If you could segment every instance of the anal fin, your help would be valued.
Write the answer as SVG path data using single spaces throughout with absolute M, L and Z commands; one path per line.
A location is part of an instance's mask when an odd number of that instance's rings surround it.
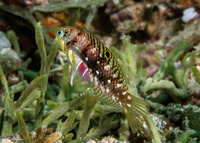
M 141 99 L 138 98 L 131 95 L 129 96 L 132 96 L 131 104 L 128 107 L 127 104 L 123 104 L 123 108 L 125 112 L 127 118 L 130 126 L 134 134 L 135 133 L 139 130 L 142 131 L 146 130 L 145 129 L 143 125 L 144 125 L 145 122 L 151 132 L 153 140 L 156 143 L 161 143 L 161 142 L 158 131 L 156 129 L 153 122 L 149 116 L 148 111 L 147 103 Z

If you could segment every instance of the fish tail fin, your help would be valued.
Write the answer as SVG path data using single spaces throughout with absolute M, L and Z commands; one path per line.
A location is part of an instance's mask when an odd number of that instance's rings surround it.
M 139 130 L 144 130 L 143 127 L 143 123 L 144 123 L 146 118 L 148 115 L 148 109 L 147 105 L 148 106 L 146 102 L 138 98 L 131 95 L 130 94 L 131 98 L 131 104 L 127 105 L 129 104 L 123 105 L 123 106 L 125 113 L 129 122 L 131 128 L 133 132 L 134 133 L 135 133 Z
M 149 116 L 148 113 L 148 104 L 143 100 L 138 98 L 131 95 L 130 94 L 131 98 L 131 104 L 129 104 L 123 105 L 124 110 L 129 123 L 131 128 L 133 132 L 134 133 L 135 133 L 139 130 L 141 131 L 145 130 L 143 125 L 144 123 L 145 122 L 150 129 L 151 133 L 152 133 L 153 139 L 155 143 L 161 143 L 161 142 L 158 131 L 156 129 L 153 122 Z

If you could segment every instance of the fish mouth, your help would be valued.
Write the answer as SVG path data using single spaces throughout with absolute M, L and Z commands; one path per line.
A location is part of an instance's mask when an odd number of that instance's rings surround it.
M 63 51 L 65 51 L 64 44 L 64 40 L 60 39 L 57 35 L 56 37 L 60 46 Z

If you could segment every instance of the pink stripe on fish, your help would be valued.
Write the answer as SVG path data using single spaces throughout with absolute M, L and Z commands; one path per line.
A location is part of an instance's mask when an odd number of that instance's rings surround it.
M 76 69 L 77 71 L 83 79 L 90 83 L 91 83 L 91 81 L 88 69 L 86 65 L 81 61 L 80 62 L 77 67 Z

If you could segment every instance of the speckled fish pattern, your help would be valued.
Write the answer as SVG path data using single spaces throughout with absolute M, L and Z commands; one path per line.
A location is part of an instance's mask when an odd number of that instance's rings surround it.
M 74 68 L 79 73 L 82 78 L 88 82 L 93 84 L 95 94 L 100 101 L 105 104 L 119 108 L 123 108 L 125 113 L 127 117 L 132 130 L 134 133 L 139 130 L 143 129 L 143 125 L 145 118 L 147 115 L 147 103 L 144 101 L 132 95 L 128 92 L 128 88 L 125 76 L 121 68 L 116 59 L 108 48 L 106 47 L 96 38 L 88 31 L 86 29 L 82 29 L 71 27 L 62 27 L 57 31 L 56 35 L 59 42 L 60 46 L 64 53 L 66 53 L 69 60 Z

